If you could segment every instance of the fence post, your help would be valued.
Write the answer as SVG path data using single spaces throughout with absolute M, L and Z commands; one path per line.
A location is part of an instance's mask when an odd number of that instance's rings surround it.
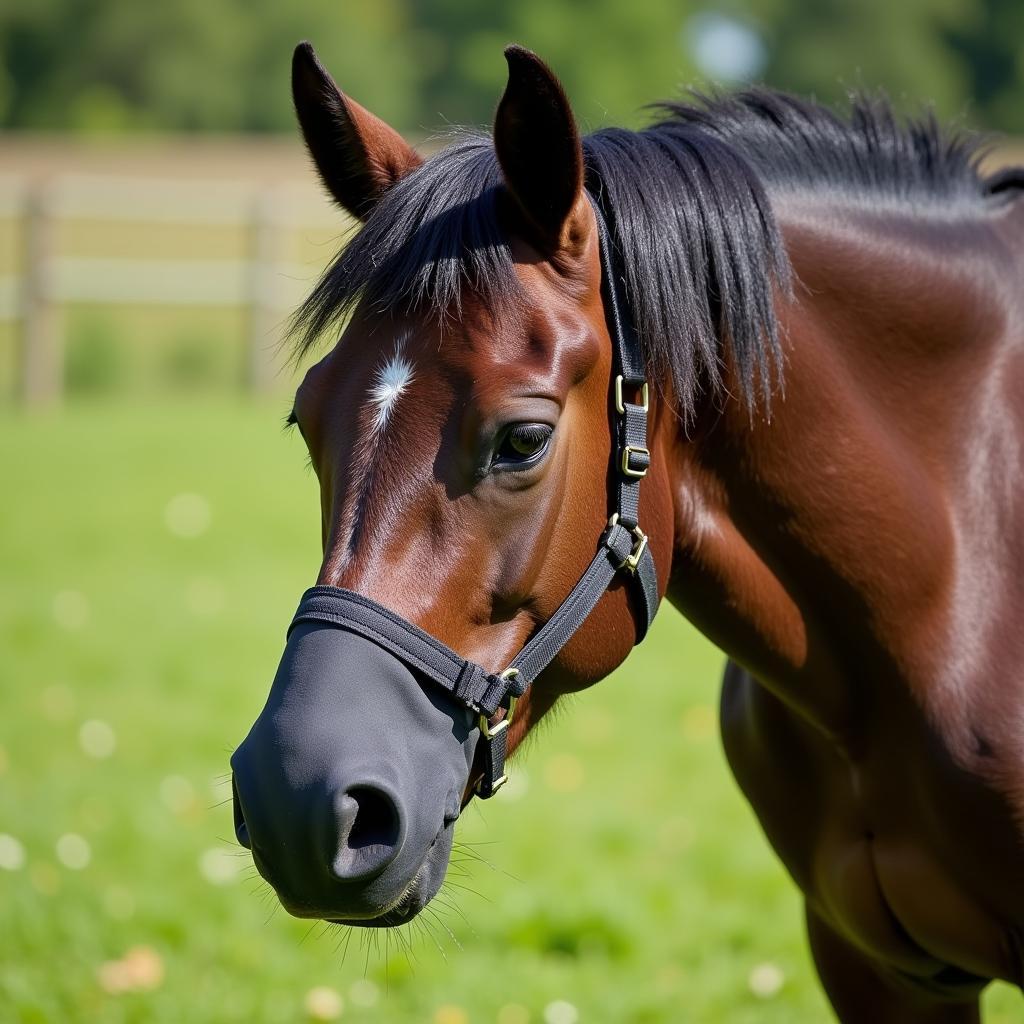
M 277 191 L 269 188 L 261 191 L 256 195 L 252 210 L 249 265 L 249 306 L 246 366 L 246 384 L 251 391 L 263 395 L 272 389 L 275 375 L 275 357 L 280 341 L 279 332 L 283 315 L 278 297 L 277 265 L 281 259 L 284 243 Z
M 55 222 L 51 215 L 51 196 L 43 185 L 29 192 L 26 199 L 24 220 L 23 279 L 21 316 L 22 322 L 20 361 L 20 396 L 25 405 L 39 407 L 53 404 L 60 398 L 63 385 L 63 344 L 52 271 L 54 248 Z

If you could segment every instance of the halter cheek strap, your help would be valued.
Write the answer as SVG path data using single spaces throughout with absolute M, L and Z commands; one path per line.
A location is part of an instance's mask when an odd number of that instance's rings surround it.
M 503 769 L 513 705 L 578 630 L 619 573 L 624 573 L 633 586 L 638 608 L 638 644 L 654 619 L 660 599 L 656 571 L 647 536 L 639 526 L 639 487 L 652 461 L 647 445 L 648 392 L 643 357 L 631 320 L 623 316 L 622 281 L 615 273 L 608 230 L 598 203 L 591 198 L 598 226 L 607 320 L 615 351 L 614 401 L 615 405 L 614 486 L 615 510 L 600 538 L 592 562 L 567 597 L 499 675 L 465 659 L 426 632 L 377 602 L 344 588 L 316 586 L 304 593 L 288 633 L 303 621 L 327 624 L 353 632 L 374 642 L 443 688 L 480 718 L 483 773 L 475 791 L 482 798 L 490 797 L 508 780 Z M 503 708 L 505 716 L 497 724 L 490 721 Z

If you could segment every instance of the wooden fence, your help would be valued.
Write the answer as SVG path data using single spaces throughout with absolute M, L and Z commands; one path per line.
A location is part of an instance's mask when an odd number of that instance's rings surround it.
M 112 306 L 240 307 L 246 310 L 246 386 L 259 393 L 270 388 L 282 322 L 309 288 L 329 253 L 320 253 L 321 265 L 287 260 L 295 232 L 328 228 L 336 236 L 345 227 L 337 212 L 308 189 L 219 180 L 189 181 L 68 174 L 42 183 L 0 178 L 0 219 L 13 223 L 20 253 L 9 273 L 0 272 L 0 321 L 14 322 L 17 339 L 17 396 L 26 405 L 39 406 L 58 402 L 63 392 L 65 337 L 63 309 L 70 304 L 100 304 Z M 77 220 L 95 224 L 174 225 L 176 229 L 195 229 L 195 246 L 179 259 L 152 259 L 127 251 L 101 257 L 69 255 L 61 251 L 59 228 Z M 242 229 L 246 240 L 240 258 L 203 258 L 203 233 L 213 228 Z
M 245 310 L 245 386 L 259 393 L 271 388 L 282 323 L 309 289 L 348 225 L 313 187 L 313 175 L 297 143 L 291 140 L 239 142 L 209 145 L 194 138 L 166 141 L 158 148 L 133 145 L 106 153 L 62 140 L 20 147 L 8 137 L 3 155 L 14 176 L 0 176 L 0 235 L 6 226 L 19 251 L 13 258 L 0 250 L 0 325 L 14 326 L 17 348 L 16 394 L 26 405 L 46 405 L 60 399 L 64 384 L 66 306 L 79 305 L 235 308 Z M 195 236 L 174 258 L 149 258 L 128 244 L 101 256 L 72 255 L 61 246 L 61 231 L 78 222 L 94 225 L 173 226 Z M 230 257 L 209 258 L 203 250 L 212 229 L 241 230 L 244 240 Z M 986 160 L 987 169 L 1024 160 L 1021 143 L 1007 143 Z M 331 244 L 311 248 L 305 262 L 295 256 L 297 238 L 318 234 Z M 252 174 L 252 179 L 234 180 L 230 175 Z

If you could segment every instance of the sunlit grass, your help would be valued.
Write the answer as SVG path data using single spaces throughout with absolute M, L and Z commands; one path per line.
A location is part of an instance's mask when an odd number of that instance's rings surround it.
M 232 839 L 227 756 L 261 708 L 294 604 L 318 566 L 318 502 L 297 435 L 280 432 L 281 409 L 223 402 L 200 404 L 71 408 L 48 419 L 0 415 L 0 455 L 5 485 L 0 524 L 0 1020 L 35 1022 L 293 1022 L 307 1019 L 453 1024 L 570 1024 L 580 1022 L 816 1022 L 829 1019 L 805 952 L 797 894 L 775 861 L 724 767 L 714 712 L 722 658 L 667 608 L 652 637 L 613 678 L 571 701 L 513 766 L 513 780 L 497 800 L 472 807 L 461 822 L 449 880 L 440 898 L 415 926 L 388 935 L 290 920 Z M 990 1000 L 990 1021 L 1021 1019 L 1020 999 L 1004 988 Z

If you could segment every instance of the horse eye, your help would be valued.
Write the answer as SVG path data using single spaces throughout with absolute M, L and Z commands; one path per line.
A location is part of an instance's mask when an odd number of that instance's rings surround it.
M 494 460 L 494 465 L 503 465 L 511 467 L 531 465 L 540 459 L 547 449 L 554 428 L 545 424 L 521 423 L 513 426 L 507 431 L 496 452 Z

